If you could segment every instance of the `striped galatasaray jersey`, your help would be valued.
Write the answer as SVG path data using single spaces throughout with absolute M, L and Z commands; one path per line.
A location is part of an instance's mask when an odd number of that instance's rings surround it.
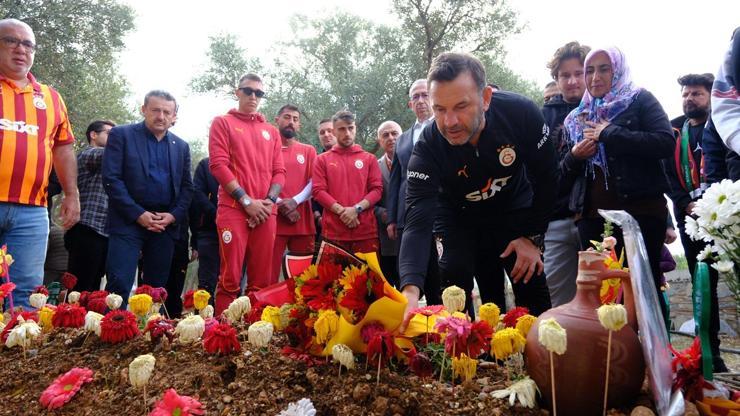
M 30 82 L 25 88 L 18 88 L 14 82 L 0 75 L 0 202 L 5 202 L 41 206 L 47 206 L 47 194 L 48 180 L 52 167 L 52 149 L 57 146 L 75 143 L 68 117 L 66 107 L 59 93 L 47 85 L 37 83 L 33 75 L 29 73 L 28 78 Z

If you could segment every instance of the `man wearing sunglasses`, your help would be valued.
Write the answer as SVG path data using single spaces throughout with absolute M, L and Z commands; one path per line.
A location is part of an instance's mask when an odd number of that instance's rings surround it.
M 46 208 L 48 200 L 47 192 L 49 176 L 53 165 L 64 192 L 61 208 L 62 227 L 69 229 L 79 220 L 80 206 L 77 182 L 77 164 L 73 146 L 74 139 L 64 102 L 58 92 L 49 86 L 38 83 L 30 71 L 33 64 L 36 48 L 35 37 L 30 25 L 15 19 L 2 19 L 0 23 L 0 128 L 0 246 L 5 245 L 15 261 L 10 267 L 9 273 L 17 288 L 12 292 L 14 305 L 29 309 L 29 296 L 34 287 L 43 283 L 44 264 L 49 228 L 49 221 Z
M 209 138 L 210 169 L 220 186 L 219 191 L 216 225 L 218 230 L 221 260 L 219 281 L 217 287 L 215 306 L 217 317 L 240 293 L 243 267 L 246 260 L 247 272 L 247 292 L 251 293 L 271 284 L 271 262 L 276 233 L 276 203 L 285 179 L 285 170 L 281 153 L 281 136 L 277 129 L 266 121 L 264 116 L 256 111 L 264 94 L 262 79 L 253 73 L 242 76 L 235 92 L 238 99 L 238 108 L 230 110 L 226 115 L 216 117 L 212 122 Z

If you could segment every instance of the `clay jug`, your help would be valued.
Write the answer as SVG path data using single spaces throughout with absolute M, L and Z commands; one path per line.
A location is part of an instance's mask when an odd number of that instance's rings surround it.
M 561 356 L 553 353 L 556 392 L 557 412 L 561 415 L 602 415 L 608 335 L 608 331 L 599 323 L 596 310 L 600 306 L 599 293 L 602 280 L 617 277 L 622 279 L 625 301 L 630 323 L 612 334 L 610 374 L 608 396 L 608 408 L 629 404 L 639 393 L 644 379 L 645 365 L 642 351 L 636 332 L 634 305 L 628 274 L 620 270 L 609 270 L 604 263 L 606 255 L 593 251 L 579 252 L 579 265 L 576 296 L 571 302 L 549 310 L 540 315 L 528 334 L 525 352 L 527 371 L 539 388 L 544 400 L 544 406 L 552 410 L 552 400 L 550 370 L 550 354 L 538 341 L 538 324 L 542 319 L 555 318 L 567 332 L 567 351 Z

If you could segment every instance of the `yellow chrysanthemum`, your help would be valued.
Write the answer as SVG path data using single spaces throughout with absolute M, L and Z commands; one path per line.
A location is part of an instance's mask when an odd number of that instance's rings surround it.
M 598 317 L 601 324 L 607 329 L 611 331 L 620 331 L 627 323 L 627 313 L 625 307 L 620 304 L 608 304 L 600 306 L 597 310 Z
M 316 333 L 316 341 L 320 344 L 326 344 L 337 331 L 339 319 L 339 317 L 334 310 L 321 310 L 314 324 L 314 329 Z
M 152 305 L 153 301 L 151 296 L 147 294 L 138 294 L 130 297 L 129 300 L 129 307 L 130 311 L 140 318 L 146 316 L 150 312 Z
M 536 318 L 529 314 L 525 314 L 518 318 L 515 327 L 522 335 L 522 336 L 526 338 L 532 326 L 536 320 Z
M 284 303 L 279 309 L 280 328 L 284 328 L 288 326 L 290 322 L 290 314 L 294 307 L 293 304 Z
M 491 343 L 491 348 L 496 359 L 504 360 L 514 353 L 518 353 L 522 351 L 526 343 L 525 339 L 520 332 L 515 328 L 504 328 L 494 333 Z
M 208 304 L 208 302 L 211 296 L 209 292 L 205 290 L 200 289 L 193 294 L 193 298 L 194 306 L 197 310 L 201 310 L 205 308 Z
M 303 304 L 303 297 L 301 293 L 301 288 L 306 281 L 316 278 L 318 275 L 318 270 L 316 264 L 311 264 L 304 272 L 295 278 L 295 288 L 294 292 L 295 298 L 297 304 Z
M 465 307 L 466 297 L 465 291 L 458 287 L 453 285 L 448 287 L 444 290 L 442 294 L 442 298 L 443 304 L 447 310 L 451 313 L 462 311 Z
M 479 316 L 480 320 L 485 321 L 494 329 L 496 328 L 500 319 L 500 308 L 494 303 L 489 303 L 484 304 L 480 306 L 479 311 Z
M 267 322 L 271 323 L 276 330 L 282 330 L 280 316 L 280 308 L 273 306 L 267 306 L 262 310 L 261 320 Z
M 460 377 L 465 381 L 470 381 L 476 375 L 477 365 L 478 361 L 470 357 L 463 353 L 459 358 L 453 357 L 452 360 L 453 378 Z
M 53 328 L 52 321 L 55 311 L 51 308 L 44 306 L 38 311 L 39 319 L 39 323 L 41 327 L 47 330 Z

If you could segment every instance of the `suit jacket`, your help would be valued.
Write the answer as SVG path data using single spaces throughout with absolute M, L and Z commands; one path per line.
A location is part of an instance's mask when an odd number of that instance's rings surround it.
M 396 223 L 398 229 L 402 229 L 405 223 L 407 174 L 408 165 L 413 149 L 413 126 L 401 135 L 397 141 L 393 162 L 388 184 L 387 200 L 385 205 L 388 210 L 388 223 Z
M 381 255 L 386 256 L 398 256 L 398 240 L 392 240 L 388 237 L 387 228 L 388 222 L 383 223 L 382 218 L 383 214 L 388 212 L 386 204 L 388 200 L 389 188 L 389 183 L 391 172 L 388 168 L 387 163 L 388 158 L 386 154 L 384 154 L 378 160 L 379 165 L 383 182 L 383 197 L 380 202 L 375 208 L 375 213 L 378 223 L 379 232 L 378 232 L 381 250 Z
M 149 181 L 149 155 L 146 141 L 151 134 L 142 121 L 141 123 L 116 126 L 110 131 L 108 141 L 104 152 L 102 173 L 104 186 L 109 198 L 108 232 L 124 232 L 132 226 L 139 226 L 136 222 L 137 218 L 146 211 L 139 203 L 144 197 Z M 169 211 L 176 219 L 175 223 L 167 227 L 167 232 L 177 239 L 180 225 L 187 226 L 188 210 L 192 198 L 193 186 L 190 171 L 191 160 L 188 144 L 171 132 L 167 132 L 164 138 L 169 144 L 170 173 L 174 196 L 169 205 Z

